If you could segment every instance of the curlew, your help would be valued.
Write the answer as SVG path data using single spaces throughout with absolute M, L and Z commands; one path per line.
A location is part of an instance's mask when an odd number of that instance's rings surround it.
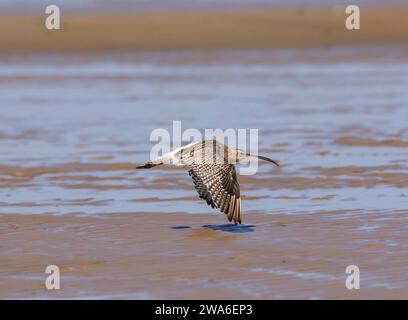
M 196 189 L 200 198 L 206 200 L 207 204 L 219 209 L 226 214 L 229 221 L 233 220 L 235 224 L 242 222 L 241 215 L 241 200 L 240 189 L 235 168 L 235 165 L 249 160 L 253 157 L 267 161 L 279 166 L 277 162 L 269 158 L 257 155 L 252 155 L 239 149 L 232 149 L 221 143 L 215 140 L 202 140 L 204 141 L 194 142 L 174 150 L 140 166 L 136 167 L 138 169 L 146 169 L 161 165 L 167 165 L 177 167 L 184 167 L 189 169 L 189 174 L 192 178 Z

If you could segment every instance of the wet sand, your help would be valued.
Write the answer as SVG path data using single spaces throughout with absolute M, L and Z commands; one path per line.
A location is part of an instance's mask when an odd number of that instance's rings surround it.
M 408 7 L 361 7 L 361 29 L 357 31 L 347 31 L 344 25 L 345 21 L 344 6 L 321 8 L 309 8 L 250 10 L 165 12 L 150 12 L 122 14 L 94 13 L 84 13 L 80 14 L 62 13 L 62 31 L 48 30 L 44 27 L 45 15 L 2 15 L 0 19 L 0 53 L 82 52 L 142 50 L 177 50 L 227 48 L 329 47 L 346 45 L 391 44 L 404 44 L 408 36 Z
M 380 212 L 352 213 L 340 211 L 316 212 L 312 215 L 296 215 L 276 214 L 272 216 L 251 214 L 245 216 L 246 225 L 237 227 L 221 223 L 222 214 L 204 215 L 145 213 L 135 212 L 126 214 L 116 213 L 95 217 L 88 217 L 72 215 L 58 216 L 3 216 L 0 224 L 1 242 L 0 276 L 1 282 L 0 298 L 94 298 L 179 299 L 359 299 L 372 298 L 379 299 L 408 299 L 408 279 L 406 275 L 406 262 L 408 258 L 406 214 L 402 212 L 384 215 Z M 45 267 L 50 264 L 60 265 L 61 277 L 61 290 L 49 291 L 45 289 Z M 361 290 L 349 290 L 345 288 L 346 267 L 352 264 L 358 265 L 361 273 Z
M 279 299 L 408 298 L 407 230 L 408 150 L 407 111 L 408 61 L 407 46 L 383 47 L 350 48 L 253 50 L 193 52 L 188 51 L 90 55 L 43 55 L 1 56 L 0 64 L 0 298 L 147 298 Z M 200 200 L 186 171 L 161 169 L 141 172 L 133 168 L 147 159 L 153 143 L 148 140 L 152 129 L 165 128 L 172 132 L 172 120 L 182 120 L 182 128 L 258 128 L 260 153 L 280 161 L 281 169 L 262 164 L 255 176 L 240 176 L 244 226 L 232 227 L 225 218 Z M 45 291 L 45 267 L 56 263 L 61 269 L 61 291 Z M 361 290 L 347 290 L 345 268 L 351 264 L 358 265 L 361 272 Z

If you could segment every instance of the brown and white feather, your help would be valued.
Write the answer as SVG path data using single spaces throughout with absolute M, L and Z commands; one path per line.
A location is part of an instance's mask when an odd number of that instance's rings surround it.
M 234 223 L 241 223 L 241 204 L 240 189 L 234 165 L 226 163 L 225 164 L 209 163 L 194 163 L 190 166 L 193 168 L 189 171 L 190 176 L 192 176 L 193 181 L 200 198 L 206 200 L 207 204 L 220 209 L 220 211 L 226 214 L 229 221 L 234 221 Z

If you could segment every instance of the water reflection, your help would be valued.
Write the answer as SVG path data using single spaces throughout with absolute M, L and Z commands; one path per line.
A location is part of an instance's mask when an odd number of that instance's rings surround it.
M 211 211 L 196 195 L 187 172 L 176 170 L 151 170 L 142 174 L 134 169 L 135 164 L 145 161 L 154 143 L 149 141 L 150 132 L 157 127 L 171 130 L 173 120 L 182 120 L 182 129 L 195 128 L 259 128 L 260 151 L 284 164 L 281 171 L 272 171 L 269 166 L 261 164 L 258 175 L 241 177 L 244 212 L 275 213 L 310 213 L 327 210 L 379 210 L 386 211 L 405 210 L 408 184 L 407 159 L 408 131 L 406 127 L 408 96 L 408 66 L 404 48 L 386 49 L 358 48 L 345 50 L 339 49 L 213 52 L 205 53 L 184 52 L 119 54 L 90 57 L 85 55 L 4 57 L 0 59 L 0 189 L 0 213 L 68 213 L 95 214 L 119 212 L 175 212 L 202 213 Z

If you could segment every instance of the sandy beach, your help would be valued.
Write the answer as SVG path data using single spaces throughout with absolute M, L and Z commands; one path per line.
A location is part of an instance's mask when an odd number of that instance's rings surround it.
M 387 215 L 386 220 L 379 212 L 367 212 L 371 219 L 368 223 L 363 215 L 335 211 L 331 212 L 316 212 L 312 216 L 298 215 L 274 215 L 272 220 L 268 215 L 251 214 L 246 216 L 247 225 L 236 227 L 229 224 L 220 224 L 220 215 L 150 214 L 134 212 L 126 214 L 114 213 L 101 217 L 23 215 L 16 217 L 3 216 L 0 229 L 2 235 L 0 273 L 2 288 L 0 298 L 83 298 L 190 299 L 373 299 L 407 298 L 406 262 L 408 258 L 406 217 L 403 212 Z M 362 285 L 360 290 L 348 290 L 345 285 L 345 267 L 351 264 L 358 264 L 362 274 Z M 48 264 L 60 265 L 61 277 L 61 290 L 45 290 L 45 269 Z M 376 232 L 376 228 L 382 228 L 381 236 Z
M 350 31 L 345 28 L 345 15 L 343 7 L 316 8 L 306 8 L 256 10 L 163 12 L 116 14 L 108 13 L 63 13 L 61 18 L 62 30 L 47 30 L 44 25 L 46 15 L 1 15 L 0 20 L 0 53 L 82 52 L 142 50 L 180 50 L 226 48 L 264 48 L 303 47 L 381 44 L 385 45 L 406 43 L 408 36 L 408 7 L 361 7 L 361 29 L 357 31 Z
M 361 31 L 346 31 L 344 7 L 318 7 L 233 10 L 164 11 L 117 13 L 99 12 L 63 13 L 61 31 L 45 30 L 45 14 L 0 14 L 0 299 L 393 299 L 408 299 L 407 201 L 408 197 L 408 110 L 408 6 L 365 7 L 361 6 Z M 160 168 L 149 171 L 135 170 L 135 166 L 148 160 L 153 143 L 149 138 L 153 129 L 162 128 L 172 133 L 173 120 L 181 121 L 183 128 L 258 129 L 260 154 L 280 161 L 280 169 L 261 163 L 256 175 L 240 176 L 244 225 L 230 225 L 225 217 L 200 200 L 186 171 Z M 61 290 L 46 290 L 46 265 L 58 265 L 61 271 Z M 360 267 L 361 290 L 348 290 L 345 285 L 347 265 Z
M 0 104 L 2 108 L 0 134 L 0 298 L 25 298 L 210 299 L 317 299 L 408 298 L 406 201 L 408 185 L 406 111 L 407 55 L 404 47 L 386 48 L 368 48 L 243 51 L 128 53 L 92 57 L 81 55 L 47 55 L 7 57 L 0 65 Z M 148 158 L 150 147 L 149 134 L 155 127 L 171 128 L 172 119 L 181 119 L 183 128 L 260 128 L 260 153 L 280 161 L 281 169 L 262 163 L 256 176 L 240 176 L 243 200 L 243 226 L 235 227 L 228 223 L 224 215 L 210 208 L 198 198 L 186 171 L 161 169 L 141 172 L 133 168 Z M 46 265 L 58 265 L 61 270 L 61 291 L 45 290 Z M 347 290 L 345 268 L 353 263 L 361 269 L 361 290 Z M 207 117 L 201 117 L 200 108 L 207 110 Z

